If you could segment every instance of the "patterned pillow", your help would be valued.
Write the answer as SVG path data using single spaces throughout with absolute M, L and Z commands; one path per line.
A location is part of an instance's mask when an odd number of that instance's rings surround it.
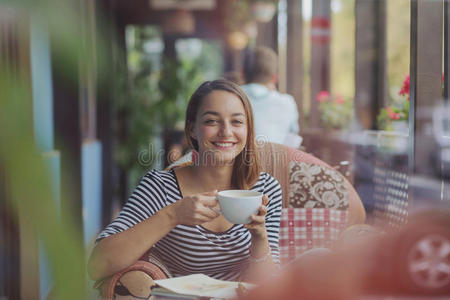
M 329 208 L 341 210 L 348 210 L 348 192 L 343 175 L 331 168 L 327 168 L 316 164 L 311 164 L 303 162 L 290 162 L 289 166 L 290 170 L 290 176 L 289 180 L 290 184 L 289 193 L 289 207 L 298 208 Z

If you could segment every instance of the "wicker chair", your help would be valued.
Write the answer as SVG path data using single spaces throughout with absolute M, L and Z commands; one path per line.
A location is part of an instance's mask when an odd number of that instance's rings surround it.
M 353 224 L 364 223 L 365 219 L 365 212 L 361 200 L 352 186 L 344 176 L 324 162 L 305 152 L 282 145 L 270 143 L 265 143 L 258 146 L 263 170 L 276 178 L 282 187 L 283 197 L 283 207 L 280 230 L 280 252 L 282 264 L 286 264 L 296 258 L 305 251 L 317 247 L 331 248 L 343 229 Z M 150 297 L 150 288 L 153 284 L 153 280 L 168 278 L 170 274 L 162 262 L 149 251 L 138 262 L 96 285 L 101 291 L 103 299 L 146 299 Z M 186 156 L 182 160 L 181 166 L 186 164 Z M 170 167 L 178 167 L 181 163 L 176 163 Z M 187 161 L 193 161 L 188 157 Z

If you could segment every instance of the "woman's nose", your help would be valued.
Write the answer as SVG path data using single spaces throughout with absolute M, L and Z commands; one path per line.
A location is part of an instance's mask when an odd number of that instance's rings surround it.
M 232 129 L 231 124 L 227 123 L 229 122 L 224 122 L 222 126 L 221 127 L 220 134 L 223 136 L 230 136 L 232 133 Z

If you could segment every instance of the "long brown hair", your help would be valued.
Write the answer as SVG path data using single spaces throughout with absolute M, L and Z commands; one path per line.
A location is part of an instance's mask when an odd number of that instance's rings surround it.
M 241 101 L 244 107 L 247 121 L 247 138 L 246 145 L 242 151 L 237 156 L 234 162 L 231 183 L 235 188 L 242 189 L 249 189 L 258 179 L 261 168 L 258 152 L 256 148 L 254 128 L 254 121 L 252 108 L 249 99 L 243 90 L 236 84 L 230 81 L 222 79 L 211 81 L 206 81 L 200 85 L 190 98 L 186 113 L 185 129 L 185 133 L 189 146 L 199 152 L 198 141 L 191 136 L 192 130 L 196 121 L 198 111 L 203 99 L 214 90 L 221 90 L 229 92 L 237 96 Z

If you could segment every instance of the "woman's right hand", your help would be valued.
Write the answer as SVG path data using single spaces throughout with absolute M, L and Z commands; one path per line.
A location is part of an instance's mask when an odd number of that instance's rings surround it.
M 197 225 L 205 223 L 210 221 L 214 219 L 219 216 L 218 212 L 212 209 L 214 207 L 218 204 L 217 197 L 217 190 L 214 191 L 196 194 L 182 198 L 172 205 L 173 214 L 175 218 L 176 224 L 191 225 Z

